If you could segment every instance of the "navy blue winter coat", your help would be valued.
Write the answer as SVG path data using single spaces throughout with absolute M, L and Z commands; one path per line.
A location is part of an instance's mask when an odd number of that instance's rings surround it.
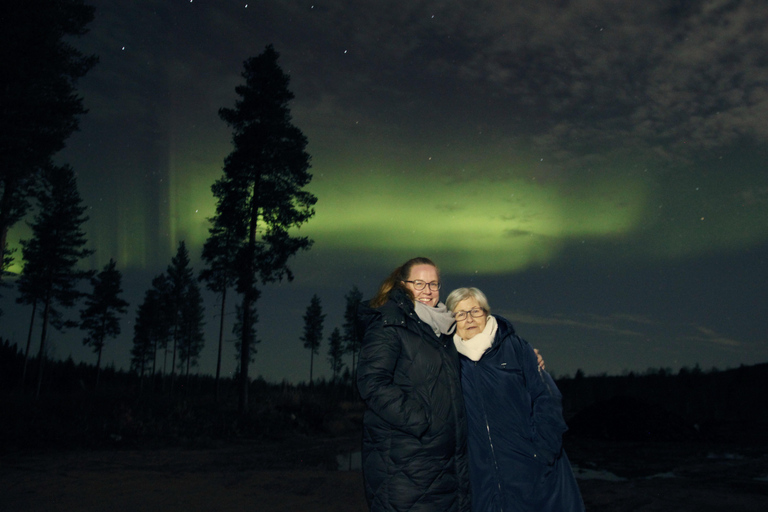
M 436 336 L 430 327 L 417 317 L 412 300 L 402 291 L 394 289 L 387 304 L 375 309 L 362 304 L 357 313 L 365 333 L 362 341 L 357 380 L 359 391 L 367 406 L 364 416 L 362 464 L 366 495 L 371 511 L 469 512 L 471 508 L 466 441 L 466 420 L 461 388 L 458 354 L 450 336 Z
M 578 486 L 566 455 L 562 448 L 562 436 L 567 427 L 562 416 L 561 395 L 554 382 L 546 372 L 538 370 L 537 357 L 529 344 L 517 336 L 511 323 L 497 315 L 498 329 L 491 348 L 476 362 L 460 355 L 462 383 L 468 423 L 468 444 L 472 490 L 472 508 L 474 512 L 560 512 L 583 511 L 584 507 Z

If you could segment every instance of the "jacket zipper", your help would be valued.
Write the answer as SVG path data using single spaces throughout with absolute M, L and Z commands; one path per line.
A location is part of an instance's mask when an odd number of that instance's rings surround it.
M 489 445 L 494 466 L 496 477 L 497 485 L 499 493 L 499 503 L 500 507 L 498 511 L 503 512 L 503 509 L 501 505 L 503 503 L 502 488 L 499 476 L 500 472 L 497 459 L 495 455 L 495 451 L 487 415 L 486 410 L 485 403 L 483 400 L 483 411 Z M 475 367 L 477 367 L 478 361 L 474 362 Z

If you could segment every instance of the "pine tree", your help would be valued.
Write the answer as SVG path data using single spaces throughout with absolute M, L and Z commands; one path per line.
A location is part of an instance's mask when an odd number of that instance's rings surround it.
M 92 272 L 76 269 L 80 260 L 94 252 L 85 248 L 86 238 L 81 226 L 89 218 L 83 214 L 87 208 L 82 206 L 74 172 L 69 166 L 48 168 L 44 174 L 42 186 L 36 195 L 39 211 L 31 225 L 33 238 L 21 241 L 24 267 L 18 283 L 19 302 L 32 305 L 35 311 L 38 304 L 42 307 L 42 329 L 38 361 L 37 396 L 41 388 L 46 339 L 49 324 L 60 330 L 77 324 L 71 321 L 66 321 L 57 307 L 71 308 L 83 294 L 76 288 L 80 281 L 91 277 Z
M 137 312 L 134 328 L 131 368 L 143 378 L 146 371 L 154 377 L 157 373 L 157 360 L 158 350 L 166 351 L 172 328 L 168 279 L 165 274 L 160 274 L 153 279 L 151 288 L 145 292 L 145 297 Z
M 333 381 L 337 380 L 344 366 L 342 359 L 344 353 L 343 340 L 340 329 L 337 326 L 332 332 L 329 338 L 328 361 L 331 367 Z
M 90 279 L 94 290 L 86 297 L 85 308 L 80 313 L 81 323 L 79 327 L 89 333 L 83 341 L 84 345 L 91 346 L 97 355 L 97 368 L 96 387 L 98 387 L 103 347 L 107 338 L 113 338 L 119 335 L 121 331 L 118 315 L 124 314 L 128 306 L 127 302 L 119 297 L 122 292 L 121 283 L 122 275 L 116 268 L 116 262 L 112 258 L 101 272 Z
M 190 265 L 189 254 L 183 241 L 179 243 L 176 255 L 172 259 L 171 264 L 167 267 L 169 305 L 171 314 L 172 332 L 171 387 L 174 383 L 178 346 L 181 335 L 181 326 L 185 300 L 190 288 L 194 283 L 193 271 Z
M 288 88 L 289 78 L 277 64 L 278 54 L 270 44 L 261 55 L 245 60 L 243 75 L 246 84 L 236 87 L 236 92 L 240 97 L 233 108 L 220 108 L 219 115 L 233 130 L 233 150 L 225 159 L 223 176 L 211 187 L 217 201 L 216 217 L 220 227 L 232 233 L 239 239 L 234 266 L 237 272 L 236 289 L 242 297 L 241 314 L 241 335 L 239 409 L 244 414 L 248 409 L 248 368 L 252 343 L 249 337 L 253 331 L 255 307 L 259 294 L 258 285 L 294 277 L 287 265 L 288 259 L 300 250 L 310 249 L 311 241 L 306 237 L 291 236 L 289 230 L 300 227 L 314 215 L 315 196 L 303 189 L 311 180 L 309 156 L 305 151 L 307 140 L 301 131 L 293 125 L 288 104 L 295 97 Z
M 358 306 L 362 299 L 362 292 L 354 285 L 349 293 L 345 296 L 346 302 L 343 329 L 344 333 L 343 338 L 345 342 L 345 351 L 351 354 L 352 361 L 351 370 L 351 379 L 356 380 L 356 358 L 359 352 L 362 339 L 362 335 L 357 325 L 357 314 Z
M 79 117 L 86 112 L 81 97 L 76 94 L 76 84 L 99 60 L 94 56 L 85 56 L 69 43 L 73 37 L 84 36 L 88 24 L 93 20 L 95 9 L 79 0 L 43 0 L 34 2 L 7 2 L 3 3 L 0 51 L 0 104 L 2 108 L 0 119 L 0 236 L 0 280 L 2 280 L 2 271 L 8 263 L 7 236 L 9 228 L 23 218 L 30 206 L 29 201 L 44 170 L 50 166 L 52 157 L 64 147 L 65 140 L 78 128 Z
M 197 366 L 198 359 L 204 344 L 204 309 L 202 295 L 196 282 L 192 279 L 184 295 L 180 314 L 179 357 L 179 365 L 180 373 L 184 373 L 188 380 L 191 366 Z
M 137 373 L 142 383 L 144 379 L 145 374 L 150 371 L 155 355 L 154 349 L 155 345 L 152 334 L 151 323 L 151 314 L 156 308 L 153 302 L 153 296 L 151 288 L 145 294 L 144 300 L 137 309 L 137 314 L 134 323 L 134 328 L 133 343 L 131 351 L 131 370 Z
M 304 343 L 304 348 L 310 349 L 311 354 L 310 359 L 310 374 L 309 381 L 311 386 L 313 379 L 313 358 L 318 352 L 322 339 L 322 335 L 324 320 L 326 315 L 322 313 L 321 301 L 317 295 L 313 295 L 307 308 L 305 315 L 303 316 L 304 322 L 304 333 L 301 339 Z

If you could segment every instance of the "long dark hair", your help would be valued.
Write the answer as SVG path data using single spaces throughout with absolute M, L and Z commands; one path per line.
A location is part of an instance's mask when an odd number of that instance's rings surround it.
M 429 265 L 435 268 L 439 277 L 439 268 L 429 258 L 423 257 L 417 257 L 409 260 L 397 268 L 382 282 L 377 293 L 374 298 L 370 301 L 370 305 L 375 308 L 384 305 L 387 301 L 392 290 L 398 288 L 403 290 L 413 299 L 413 294 L 410 289 L 406 288 L 402 281 L 408 280 L 412 267 L 419 265 Z

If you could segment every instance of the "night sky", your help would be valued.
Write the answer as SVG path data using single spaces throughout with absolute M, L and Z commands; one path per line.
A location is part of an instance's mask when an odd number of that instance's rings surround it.
M 316 215 L 299 232 L 316 240 L 313 249 L 293 259 L 294 282 L 267 286 L 258 304 L 260 345 L 251 372 L 272 381 L 302 381 L 309 377 L 309 353 L 300 342 L 303 315 L 313 293 L 319 294 L 327 315 L 324 338 L 341 325 L 345 294 L 356 284 L 368 298 L 391 269 L 413 256 L 429 256 L 442 268 L 442 299 L 457 286 L 478 286 L 488 295 L 493 311 L 510 319 L 524 338 L 542 350 L 554 375 L 642 372 L 650 367 L 722 369 L 768 361 L 767 297 L 768 255 L 768 6 L 764 0 L 393 1 L 90 0 L 97 9 L 90 33 L 75 44 L 84 52 L 99 54 L 100 62 L 78 85 L 89 113 L 58 159 L 73 165 L 91 220 L 84 226 L 96 253 L 88 265 L 99 269 L 113 257 L 124 274 L 125 297 L 132 305 L 119 339 L 107 341 L 103 362 L 128 369 L 135 310 L 153 276 L 165 270 L 180 240 L 186 241 L 196 270 L 215 202 L 209 187 L 221 174 L 224 157 L 231 151 L 231 131 L 217 115 L 219 107 L 234 107 L 243 62 L 273 43 L 283 70 L 291 76 L 293 121 L 308 137 L 314 177 L 308 189 L 318 197 Z M 25 344 L 30 311 L 9 304 L 14 294 L 4 291 L 3 336 Z M 82 333 L 51 334 L 52 356 L 95 362 L 95 356 L 81 346 Z M 207 295 L 207 340 L 199 372 L 214 373 L 218 321 L 216 297 Z M 315 376 L 329 376 L 325 343 L 315 361 Z M 235 371 L 232 343 L 225 350 L 224 375 Z M 8 237 L 13 246 L 29 234 L 20 223 Z

